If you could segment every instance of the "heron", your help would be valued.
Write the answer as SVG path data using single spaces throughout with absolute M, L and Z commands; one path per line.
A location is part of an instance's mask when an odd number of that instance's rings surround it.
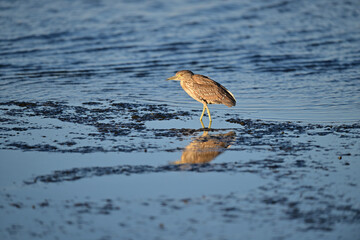
M 191 71 L 187 70 L 182 70 L 177 72 L 175 76 L 169 78 L 166 80 L 171 80 L 180 81 L 180 84 L 184 91 L 194 99 L 203 104 L 203 110 L 200 119 L 201 124 L 206 108 L 208 115 L 210 125 L 212 121 L 208 104 L 223 104 L 229 107 L 236 106 L 236 100 L 233 94 L 223 86 L 217 82 L 204 75 L 195 74 Z

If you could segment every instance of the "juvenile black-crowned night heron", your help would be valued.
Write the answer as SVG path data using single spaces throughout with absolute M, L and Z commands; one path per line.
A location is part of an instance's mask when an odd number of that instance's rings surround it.
M 183 70 L 177 72 L 175 76 L 169 78 L 166 80 L 175 80 L 180 81 L 180 84 L 184 91 L 190 95 L 194 99 L 202 103 L 203 105 L 203 110 L 200 119 L 201 123 L 205 112 L 206 108 L 208 113 L 210 123 L 212 121 L 209 109 L 207 105 L 210 104 L 223 104 L 229 107 L 236 106 L 236 100 L 233 94 L 223 86 L 215 81 L 206 76 L 195 74 L 188 70 Z

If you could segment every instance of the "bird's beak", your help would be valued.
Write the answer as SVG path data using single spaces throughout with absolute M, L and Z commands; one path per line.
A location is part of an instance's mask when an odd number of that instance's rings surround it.
M 177 80 L 177 77 L 176 76 L 172 76 L 174 77 L 167 78 L 167 80 Z

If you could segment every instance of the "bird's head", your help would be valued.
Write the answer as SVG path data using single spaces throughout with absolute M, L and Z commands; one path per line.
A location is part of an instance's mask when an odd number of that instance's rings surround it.
M 193 72 L 192 72 L 188 70 L 181 70 L 183 71 L 178 71 L 175 76 L 169 78 L 166 80 L 173 80 L 180 81 L 184 80 L 191 79 L 192 76 L 194 75 Z

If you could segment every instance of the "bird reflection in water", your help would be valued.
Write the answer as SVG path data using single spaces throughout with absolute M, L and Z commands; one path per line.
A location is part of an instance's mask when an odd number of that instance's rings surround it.
M 201 164 L 210 162 L 223 152 L 225 149 L 229 148 L 236 138 L 235 132 L 231 131 L 225 134 L 214 134 L 212 135 L 208 134 L 208 131 L 205 131 L 202 136 L 196 138 L 184 149 L 180 160 L 173 162 L 173 164 Z

